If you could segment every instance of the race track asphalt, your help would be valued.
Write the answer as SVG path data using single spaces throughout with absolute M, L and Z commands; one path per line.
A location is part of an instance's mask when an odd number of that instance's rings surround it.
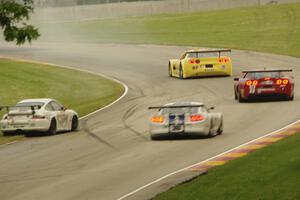
M 1 200 L 13 200 L 18 199 L 27 200 L 44 199 L 67 200 L 98 199 L 109 200 L 116 199 L 160 177 L 223 152 L 229 149 L 280 128 L 299 119 L 300 94 L 297 85 L 300 80 L 299 59 L 291 57 L 235 50 L 231 53 L 234 69 L 234 76 L 240 75 L 241 70 L 265 67 L 286 67 L 294 69 L 294 73 L 296 84 L 294 101 L 257 102 L 253 103 L 239 103 L 233 100 L 233 77 L 205 78 L 182 80 L 167 77 L 167 66 L 169 58 L 177 58 L 187 47 L 181 47 L 146 45 L 88 44 L 38 43 L 31 46 L 23 47 L 15 47 L 1 42 L 0 47 L 0 55 L 53 63 L 60 65 L 65 65 L 100 73 L 119 79 L 128 85 L 130 91 L 123 99 L 111 107 L 81 121 L 80 132 L 60 134 L 53 137 L 37 137 L 10 145 L 0 146 L 0 188 Z M 170 139 L 155 141 L 149 140 L 148 123 L 152 111 L 147 110 L 147 106 L 163 105 L 169 101 L 201 101 L 209 106 L 213 106 L 224 115 L 224 135 L 209 139 L 182 139 L 174 140 Z M 152 194 L 140 196 L 135 199 L 148 199 Z

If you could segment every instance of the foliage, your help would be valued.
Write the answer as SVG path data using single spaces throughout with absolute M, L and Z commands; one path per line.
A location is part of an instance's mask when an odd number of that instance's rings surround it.
M 27 40 L 30 44 L 32 40 L 36 40 L 40 35 L 37 28 L 31 25 L 28 25 L 25 21 L 29 20 L 29 16 L 34 10 L 33 4 L 33 0 L 24 0 L 20 1 L 8 0 L 0 0 L 0 25 L 3 30 L 4 37 L 6 41 L 10 42 L 12 41 L 16 41 L 16 44 L 19 45 L 24 44 Z

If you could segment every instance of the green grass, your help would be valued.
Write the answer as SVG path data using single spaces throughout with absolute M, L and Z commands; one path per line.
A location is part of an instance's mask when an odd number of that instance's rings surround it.
M 283 200 L 296 200 L 300 199 L 300 192 L 299 188 L 300 182 L 300 134 L 297 134 L 265 148 L 256 151 L 243 158 L 231 161 L 225 165 L 214 168 L 209 170 L 208 174 L 199 177 L 188 183 L 176 187 L 154 198 L 156 200 L 209 200 L 213 199 L 232 200 L 238 199 Z
M 69 41 L 101 43 L 138 43 L 155 44 L 178 45 L 204 46 L 209 47 L 221 47 L 261 51 L 300 57 L 300 3 L 292 4 L 270 5 L 266 6 L 234 9 L 218 11 L 201 12 L 185 14 L 174 14 L 117 19 L 106 19 L 90 21 L 57 23 L 37 24 L 41 27 L 42 35 L 41 40 L 58 41 Z
M 85 115 L 102 107 L 110 103 L 119 97 L 123 93 L 124 89 L 121 85 L 113 81 L 91 74 L 84 72 L 57 67 L 33 63 L 16 61 L 5 59 L 0 59 L 0 105 L 13 105 L 22 99 L 31 98 L 52 98 L 56 99 L 62 103 L 68 108 L 76 110 L 80 116 Z M 4 137 L 0 137 L 0 144 L 11 140 L 15 138 Z M 0 114 L 0 118 L 3 114 L 3 110 Z

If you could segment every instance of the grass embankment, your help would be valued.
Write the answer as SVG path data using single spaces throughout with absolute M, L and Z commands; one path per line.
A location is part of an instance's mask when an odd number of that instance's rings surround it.
M 225 10 L 219 11 L 201 12 L 186 14 L 173 14 L 153 16 L 116 19 L 106 19 L 90 21 L 38 24 L 41 28 L 42 34 L 42 40 L 52 40 L 101 43 L 135 43 L 158 44 L 183 45 L 232 48 L 254 50 L 300 57 L 300 22 L 300 3 L 294 4 L 285 4 Z
M 22 99 L 31 98 L 52 98 L 56 99 L 62 103 L 67 107 L 76 110 L 81 117 L 110 103 L 121 95 L 124 90 L 123 86 L 113 81 L 91 74 L 74 70 L 51 66 L 26 62 L 15 61 L 6 59 L 0 59 L 0 101 L 1 105 L 13 105 Z M 0 144 L 11 140 L 15 140 L 17 136 L 12 137 L 0 137 Z M 0 114 L 0 118 L 3 114 L 3 110 Z
M 300 199 L 300 192 L 299 188 L 300 180 L 300 153 L 300 134 L 297 134 L 265 148 L 256 151 L 243 158 L 231 161 L 225 165 L 211 169 L 206 176 L 204 175 L 188 183 L 176 187 L 154 198 L 156 200 L 206 200 L 218 199 L 227 200 L 241 199 L 286 200 L 293 200 Z

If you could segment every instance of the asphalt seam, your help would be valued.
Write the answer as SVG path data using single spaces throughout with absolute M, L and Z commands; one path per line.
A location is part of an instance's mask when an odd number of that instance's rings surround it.
M 256 150 L 264 147 L 274 143 L 282 139 L 290 136 L 295 134 L 300 131 L 300 119 L 294 122 L 285 126 L 284 127 L 252 140 L 231 149 L 210 158 L 178 170 L 163 176 L 157 179 L 126 194 L 116 200 L 122 200 L 132 196 L 148 187 L 165 179 L 169 177 L 184 171 L 195 171 L 199 172 L 200 171 L 204 173 L 208 171 L 208 169 L 225 164 L 231 160 L 237 159 L 246 155 Z

